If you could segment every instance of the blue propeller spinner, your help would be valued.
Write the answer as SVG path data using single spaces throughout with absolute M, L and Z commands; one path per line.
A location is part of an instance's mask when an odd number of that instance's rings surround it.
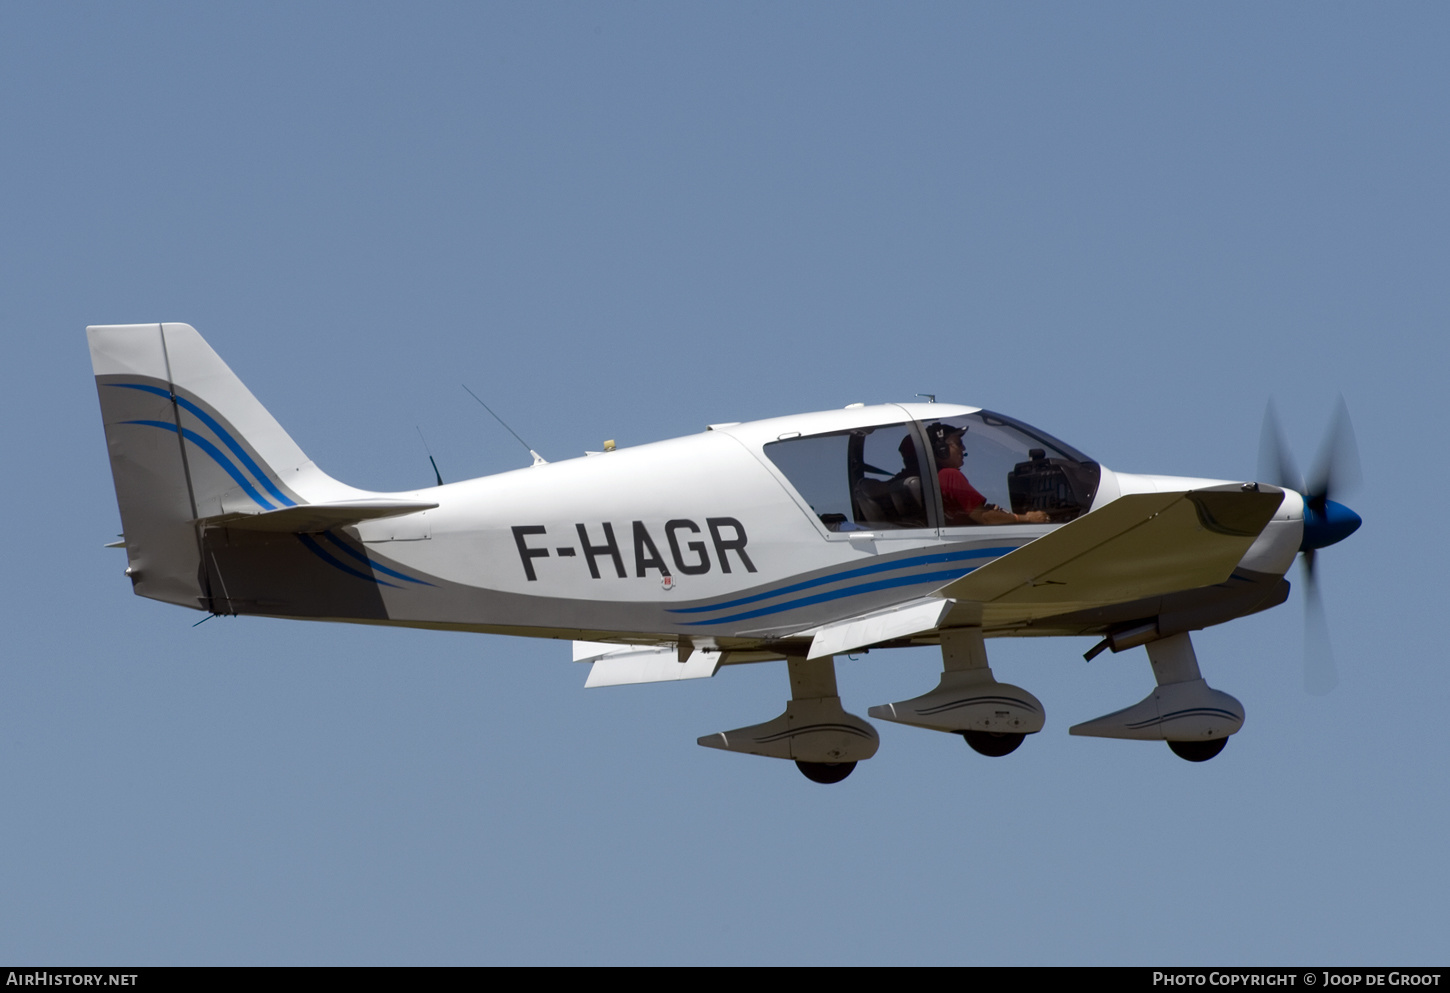
M 1347 506 L 1325 499 L 1318 507 L 1311 500 L 1306 500 L 1303 537 L 1299 551 L 1309 552 L 1338 543 L 1356 531 L 1362 525 L 1362 518 Z

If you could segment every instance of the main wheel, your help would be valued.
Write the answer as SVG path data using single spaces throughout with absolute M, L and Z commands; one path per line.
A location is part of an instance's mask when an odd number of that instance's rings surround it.
M 1025 738 L 1025 734 L 1006 732 L 992 732 L 968 730 L 959 732 L 971 748 L 980 754 L 991 757 L 1000 757 L 1009 754 L 1017 749 Z
M 1228 737 L 1221 738 L 1189 741 L 1168 740 L 1167 744 L 1173 752 L 1181 758 L 1191 762 L 1204 762 L 1219 754 L 1226 745 Z
M 829 763 L 808 762 L 797 760 L 796 764 L 802 774 L 814 782 L 824 784 L 831 784 L 840 782 L 849 776 L 856 766 L 857 762 Z

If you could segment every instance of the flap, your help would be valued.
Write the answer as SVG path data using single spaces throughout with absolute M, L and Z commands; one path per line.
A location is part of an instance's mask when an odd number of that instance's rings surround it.
M 981 623 L 999 625 L 1221 583 L 1229 576 L 1282 503 L 1283 491 L 1271 486 L 1248 492 L 1237 485 L 1181 492 L 1128 494 L 1008 554 L 937 591 L 937 595 L 981 604 Z
M 439 504 L 412 501 L 371 499 L 301 505 L 252 514 L 226 514 L 202 519 L 198 522 L 206 526 L 283 533 L 318 533 L 370 520 L 406 515 L 436 508 Z
M 608 645 L 602 643 L 574 642 L 575 661 L 594 660 L 585 684 L 586 688 L 659 682 L 712 677 L 718 669 L 722 653 L 717 650 L 693 650 L 686 662 L 679 661 L 677 648 L 673 646 L 653 647 Z M 607 654 L 593 655 L 597 649 L 608 649 Z
M 888 610 L 875 612 L 824 626 L 817 630 L 808 654 L 811 659 L 843 653 L 852 650 L 936 629 L 953 604 L 951 600 L 931 597 Z
M 578 663 L 593 662 L 606 656 L 630 653 L 668 651 L 673 653 L 677 650 L 674 644 L 659 642 L 646 644 L 628 643 L 581 641 L 577 640 L 572 642 L 572 661 Z

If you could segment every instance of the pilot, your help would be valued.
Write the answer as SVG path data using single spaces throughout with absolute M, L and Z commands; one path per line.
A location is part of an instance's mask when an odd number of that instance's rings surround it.
M 1048 515 L 1043 511 L 1029 511 L 1024 514 L 1016 514 L 989 503 L 983 495 L 972 486 L 961 470 L 966 455 L 962 439 L 967 428 L 936 422 L 927 426 L 927 433 L 938 467 L 938 479 L 943 501 L 946 526 L 1014 524 L 1012 523 L 1048 523 Z

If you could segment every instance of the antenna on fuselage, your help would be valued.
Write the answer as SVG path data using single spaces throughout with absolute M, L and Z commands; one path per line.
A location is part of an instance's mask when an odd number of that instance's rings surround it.
M 421 427 L 414 425 L 424 445 L 431 465 L 435 473 L 436 485 L 440 486 L 444 485 L 439 471 L 426 439 L 422 434 Z
M 533 465 L 548 464 L 546 460 L 534 450 L 496 413 L 476 394 L 464 384 L 463 388 L 511 434 L 526 449 L 533 459 Z

